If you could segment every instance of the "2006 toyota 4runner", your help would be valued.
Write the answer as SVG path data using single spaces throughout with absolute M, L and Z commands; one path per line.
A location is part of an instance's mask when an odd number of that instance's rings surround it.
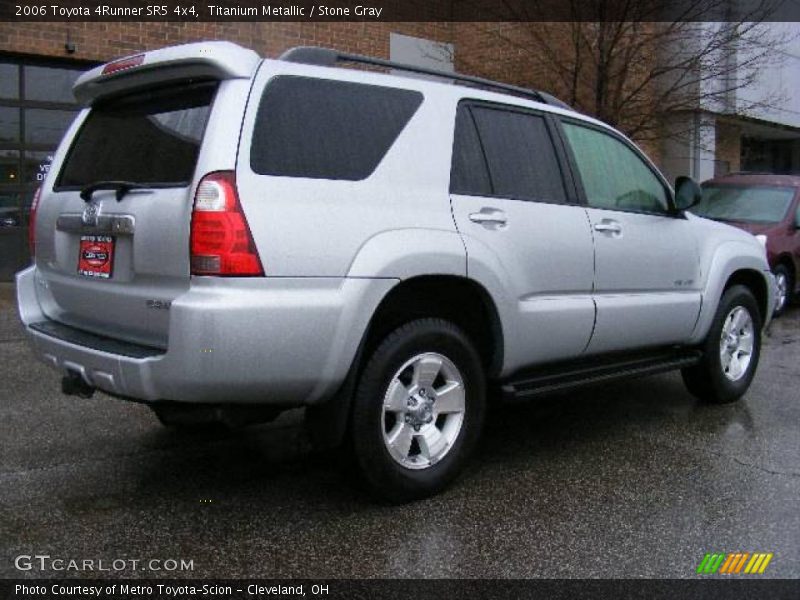
M 369 487 L 391 500 L 402 501 L 435 493 L 455 477 L 479 439 L 488 397 L 529 397 L 620 376 L 680 369 L 689 391 L 706 402 L 731 402 L 747 391 L 759 361 L 761 331 L 770 320 L 776 292 L 763 247 L 751 234 L 685 212 L 701 198 L 697 184 L 680 177 L 675 192 L 640 150 L 616 130 L 570 109 L 548 94 L 451 74 L 453 82 L 397 74 L 427 70 L 323 49 L 296 48 L 274 61 L 232 44 L 213 42 L 173 47 L 125 58 L 88 71 L 75 83 L 75 96 L 86 106 L 65 136 L 33 206 L 31 233 L 35 264 L 16 276 L 20 314 L 40 358 L 62 372 L 64 392 L 88 395 L 95 390 L 148 403 L 164 423 L 181 425 L 203 414 L 267 419 L 288 408 L 305 406 L 311 435 L 319 445 L 348 446 Z M 335 68 L 337 62 L 368 64 L 369 70 Z

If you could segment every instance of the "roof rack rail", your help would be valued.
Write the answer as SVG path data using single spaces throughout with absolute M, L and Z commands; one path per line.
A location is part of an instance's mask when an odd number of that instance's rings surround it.
M 337 62 L 348 62 L 379 66 L 408 72 L 434 76 L 510 93 L 569 110 L 574 110 L 569 105 L 548 93 L 494 81 L 483 78 L 449 72 L 360 55 L 341 52 L 328 48 L 309 46 L 299 46 L 287 50 L 280 56 L 279 60 L 290 62 L 329 67 L 335 66 Z

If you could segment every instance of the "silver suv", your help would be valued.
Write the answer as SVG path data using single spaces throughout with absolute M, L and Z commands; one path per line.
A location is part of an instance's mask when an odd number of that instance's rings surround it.
M 320 446 L 349 448 L 371 490 L 396 502 L 436 493 L 455 477 L 479 439 L 488 398 L 526 398 L 615 377 L 681 369 L 689 391 L 705 402 L 730 402 L 745 394 L 758 364 L 761 332 L 771 318 L 775 291 L 763 247 L 751 234 L 686 213 L 701 197 L 695 182 L 680 178 L 675 193 L 651 162 L 625 136 L 539 92 L 322 49 L 298 48 L 273 61 L 232 44 L 212 42 L 173 47 L 125 58 L 94 69 L 77 80 L 74 94 L 86 106 L 65 136 L 37 198 L 31 220 L 36 263 L 16 276 L 20 315 L 40 357 L 62 373 L 65 393 L 87 395 L 96 390 L 148 403 L 166 425 L 189 425 L 212 417 L 239 421 L 268 419 L 289 408 L 305 406 L 311 438 Z M 370 70 L 335 68 L 336 62 L 367 63 Z M 453 81 L 397 75 L 406 71 L 449 77 Z

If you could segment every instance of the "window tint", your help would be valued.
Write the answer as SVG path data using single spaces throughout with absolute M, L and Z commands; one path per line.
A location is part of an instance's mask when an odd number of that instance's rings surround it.
M 278 76 L 266 86 L 257 114 L 251 151 L 251 167 L 254 172 L 267 175 L 361 181 L 373 172 L 422 102 L 422 95 L 414 91 L 348 82 L 289 76 Z
M 121 180 L 152 184 L 187 184 L 192 178 L 201 141 L 217 83 L 201 83 L 130 95 L 94 106 L 72 145 L 58 182 L 58 186 L 75 187 L 106 180 Z
M 624 143 L 609 135 L 594 129 L 564 122 L 564 129 L 577 163 L 589 205 L 596 208 L 648 212 L 666 212 L 668 208 L 667 192 L 661 182 L 641 158 Z
M 451 175 L 450 191 L 455 194 L 488 196 L 492 194 L 491 184 L 484 155 L 473 119 L 467 106 L 461 105 L 458 110 L 456 120 Z
M 542 116 L 481 107 L 471 107 L 487 161 L 494 195 L 505 197 L 556 202 L 566 202 L 566 196 L 562 176 L 551 139 Z

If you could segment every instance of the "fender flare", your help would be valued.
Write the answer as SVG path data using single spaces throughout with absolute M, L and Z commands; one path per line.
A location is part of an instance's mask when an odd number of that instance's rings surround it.
M 773 297 L 773 292 L 766 274 L 768 267 L 764 257 L 757 254 L 751 244 L 735 241 L 729 241 L 718 246 L 708 265 L 708 273 L 702 293 L 702 305 L 692 334 L 689 343 L 694 344 L 701 343 L 705 338 L 710 328 L 724 290 L 729 280 L 737 271 L 748 271 L 757 273 L 764 279 L 767 290 L 767 306 L 763 308 L 768 310 Z

